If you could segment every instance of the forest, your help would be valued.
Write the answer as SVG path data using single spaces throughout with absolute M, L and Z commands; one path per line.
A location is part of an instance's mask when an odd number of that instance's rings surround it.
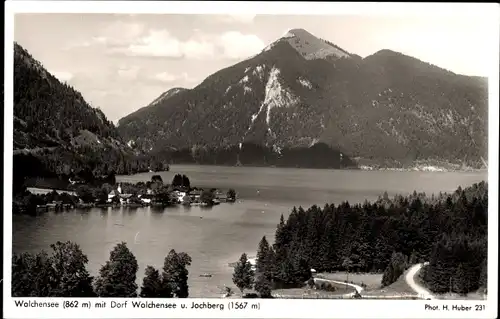
M 35 186 L 47 188 L 67 188 L 70 179 L 77 180 L 90 184 L 99 185 L 106 182 L 114 184 L 114 176 L 134 174 L 142 172 L 168 170 L 169 166 L 156 157 L 147 155 L 125 155 L 117 151 L 107 150 L 108 151 L 96 150 L 89 148 L 80 152 L 58 148 L 51 150 L 46 150 L 37 154 L 20 152 L 14 155 L 13 162 L 13 189 L 14 195 L 25 186 Z M 40 185 L 25 185 L 31 181 L 38 178 Z
M 430 262 L 424 269 L 423 281 L 433 293 L 453 292 L 464 294 L 486 287 L 487 271 L 487 232 L 488 190 L 487 183 L 481 182 L 465 189 L 458 188 L 454 193 L 428 196 L 424 193 L 415 192 L 409 196 L 397 196 L 391 199 L 385 194 L 374 202 L 354 205 L 344 202 L 338 205 L 327 204 L 322 208 L 314 205 L 308 209 L 294 208 L 286 221 L 282 216 L 276 229 L 274 242 L 272 246 L 263 237 L 257 252 L 256 276 L 261 278 L 259 285 L 284 286 L 301 286 L 311 278 L 311 269 L 321 272 L 347 271 L 352 272 L 383 272 L 382 286 L 386 286 L 396 281 L 410 265 L 422 262 Z
M 382 285 L 387 286 L 396 281 L 409 266 L 418 263 L 429 262 L 423 271 L 423 283 L 434 293 L 454 292 L 460 294 L 465 294 L 487 287 L 487 243 L 488 183 L 482 182 L 463 189 L 460 187 L 451 194 L 442 193 L 430 196 L 415 192 L 408 196 L 397 196 L 390 198 L 386 193 L 373 203 L 367 202 L 353 205 L 346 202 L 337 205 L 327 204 L 322 208 L 314 205 L 308 209 L 294 208 L 286 221 L 282 215 L 275 231 L 274 243 L 269 243 L 265 236 L 258 245 L 255 272 L 244 253 L 234 268 L 233 282 L 242 291 L 254 288 L 262 298 L 271 297 L 272 289 L 302 286 L 311 281 L 312 269 L 318 272 L 383 272 Z M 68 242 L 52 245 L 53 254 L 49 256 L 46 252 L 14 254 L 12 261 L 12 296 L 97 296 L 136 297 L 138 288 L 135 283 L 138 262 L 124 243 L 118 244 L 110 254 L 110 259 L 101 269 L 97 278 L 91 278 L 86 270 L 87 258 L 76 244 Z M 166 256 L 162 274 L 152 266 L 147 267 L 140 295 L 146 297 L 188 297 L 188 270 L 191 260 L 187 254 L 172 251 Z M 66 262 L 72 267 L 61 267 Z
M 101 179 L 113 174 L 130 174 L 152 170 L 159 171 L 166 169 L 168 165 L 157 158 L 134 150 L 123 142 L 112 122 L 108 120 L 102 111 L 86 102 L 81 94 L 67 83 L 62 83 L 51 74 L 19 44 L 14 43 L 14 94 L 13 171 L 14 193 L 31 177 L 49 177 L 67 181 L 71 177 L 77 177 L 90 182 Z
M 159 151 L 152 150 L 152 154 L 159 160 L 174 164 L 228 165 L 232 166 L 236 165 L 289 167 L 312 168 L 331 168 L 335 169 L 348 168 L 357 168 L 357 164 L 347 156 L 323 143 L 318 143 L 310 147 L 283 148 L 279 150 L 269 146 L 265 146 L 250 142 L 245 142 L 240 145 L 221 147 L 196 147 L 172 150 L 166 147 Z

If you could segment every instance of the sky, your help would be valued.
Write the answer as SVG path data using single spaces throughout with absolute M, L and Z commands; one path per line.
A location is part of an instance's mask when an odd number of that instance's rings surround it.
M 162 93 L 173 87 L 193 88 L 212 73 L 246 59 L 260 52 L 265 46 L 279 38 L 290 28 L 303 28 L 316 36 L 330 41 L 350 52 L 365 57 L 383 49 L 389 49 L 400 52 L 460 74 L 486 76 L 488 72 L 488 51 L 491 47 L 491 40 L 486 36 L 489 25 L 485 19 L 459 16 L 394 16 L 324 15 L 271 15 L 141 14 L 45 13 L 30 14 L 15 14 L 14 23 L 14 39 L 42 63 L 49 72 L 76 88 L 92 106 L 98 107 L 114 122 L 138 109 L 147 105 Z

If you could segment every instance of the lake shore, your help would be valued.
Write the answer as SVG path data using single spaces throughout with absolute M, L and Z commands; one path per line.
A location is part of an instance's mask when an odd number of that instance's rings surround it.
M 232 285 L 232 269 L 228 264 L 237 260 L 244 251 L 250 256 L 255 256 L 259 241 L 264 236 L 273 240 L 281 213 L 286 219 L 294 206 L 308 207 L 328 203 L 362 203 L 365 199 L 375 200 L 386 191 L 391 195 L 424 190 L 427 194 L 454 191 L 458 185 L 470 185 L 485 179 L 486 174 L 446 172 L 442 173 L 423 172 L 407 172 L 263 168 L 181 165 L 171 165 L 169 172 L 156 173 L 165 181 L 171 181 L 176 173 L 186 174 L 193 185 L 200 187 L 213 187 L 221 189 L 232 187 L 238 192 L 238 205 L 218 205 L 207 210 L 198 206 L 186 207 L 181 205 L 157 209 L 150 207 L 103 209 L 99 208 L 77 209 L 64 213 L 50 212 L 33 216 L 13 215 L 13 252 L 37 252 L 56 242 L 69 240 L 78 243 L 88 256 L 90 273 L 95 276 L 102 265 L 109 258 L 109 252 L 115 244 L 124 241 L 128 242 L 139 263 L 137 283 L 141 285 L 145 267 L 149 264 L 161 269 L 165 256 L 171 248 L 188 253 L 194 259 L 189 271 L 190 296 L 197 297 L 221 297 L 219 283 Z M 131 182 L 150 181 L 154 173 L 144 173 L 131 176 L 117 176 L 117 182 Z M 212 277 L 199 277 L 208 272 Z

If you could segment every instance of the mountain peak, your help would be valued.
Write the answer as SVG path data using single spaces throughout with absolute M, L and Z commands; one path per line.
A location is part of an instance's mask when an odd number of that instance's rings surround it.
M 263 51 L 264 52 L 271 50 L 277 43 L 286 42 L 292 46 L 295 50 L 307 60 L 324 59 L 332 57 L 337 58 L 350 58 L 351 54 L 330 42 L 319 38 L 310 33 L 304 29 L 300 28 L 294 28 L 288 30 L 283 36 L 266 47 Z

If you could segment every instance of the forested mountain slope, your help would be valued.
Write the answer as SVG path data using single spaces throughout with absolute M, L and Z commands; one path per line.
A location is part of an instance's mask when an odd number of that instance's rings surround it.
M 320 39 L 301 29 L 294 29 L 264 49 L 260 54 L 212 74 L 196 87 L 165 98 L 119 120 L 119 131 L 126 141 L 132 140 L 143 150 L 168 153 L 167 157 L 174 158 L 173 150 L 201 151 L 208 154 L 232 151 L 231 162 L 235 163 L 240 145 L 253 144 L 267 150 L 260 162 L 273 165 L 283 149 L 306 149 L 318 143 L 323 143 L 332 150 L 333 159 L 340 156 L 367 160 L 383 166 L 408 166 L 420 161 L 437 161 L 481 167 L 487 156 L 487 79 L 458 75 L 412 57 L 388 50 L 382 50 L 363 59 L 325 40 Z
M 100 110 L 89 105 L 80 93 L 66 83 L 62 83 L 51 74 L 19 44 L 15 42 L 14 49 L 14 133 L 13 145 L 14 155 L 14 182 L 19 185 L 28 177 L 60 177 L 79 176 L 86 180 L 111 174 L 124 174 L 148 169 L 153 163 L 149 156 L 142 155 L 123 143 L 115 127 Z

